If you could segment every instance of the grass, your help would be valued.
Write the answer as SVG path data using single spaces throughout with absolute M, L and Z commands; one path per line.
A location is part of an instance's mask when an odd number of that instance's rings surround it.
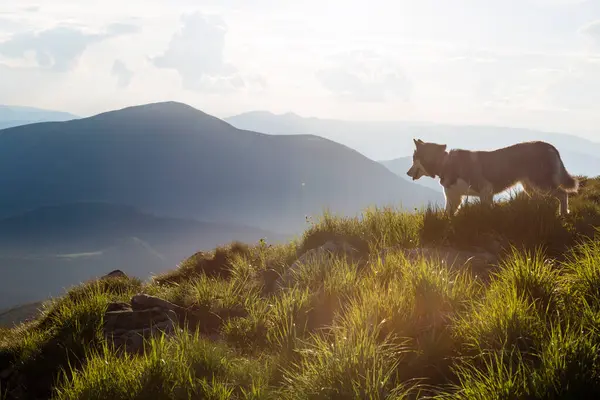
M 212 252 L 194 254 L 173 271 L 169 271 L 144 284 L 135 279 L 113 278 L 73 287 L 66 295 L 47 303 L 38 319 L 0 333 L 0 372 L 11 371 L 0 379 L 0 399 L 24 398 L 81 399 L 397 399 L 596 398 L 600 393 L 600 244 L 595 236 L 600 223 L 600 179 L 584 179 L 580 195 L 571 197 L 571 214 L 563 218 L 556 216 L 557 204 L 521 195 L 487 209 L 477 204 L 468 204 L 452 219 L 434 208 L 411 213 L 393 209 L 371 209 L 355 219 L 326 214 L 310 225 L 302 237 L 286 245 L 231 243 Z M 172 337 L 157 337 L 148 341 L 143 354 L 128 355 L 115 352 L 105 342 L 101 331 L 104 312 L 110 302 L 127 301 L 137 292 L 145 292 L 176 303 L 195 315 L 195 319 Z M 436 260 L 406 257 L 405 248 L 445 246 L 468 251 L 485 249 L 498 255 L 501 261 L 485 281 L 461 268 L 450 268 Z M 314 260 L 296 268 L 291 286 L 279 290 L 274 283 L 301 254 L 331 241 L 349 242 L 358 257 Z

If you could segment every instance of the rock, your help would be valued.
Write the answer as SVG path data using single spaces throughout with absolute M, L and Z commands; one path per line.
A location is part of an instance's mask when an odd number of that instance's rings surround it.
M 258 273 L 258 279 L 262 284 L 262 295 L 266 295 L 273 292 L 275 290 L 277 281 L 281 277 L 279 273 L 273 268 L 267 268 L 267 269 Z
M 130 305 L 123 302 L 110 303 L 104 316 L 104 335 L 106 340 L 120 350 L 139 354 L 143 349 L 144 340 L 161 334 L 172 335 L 179 325 L 179 319 L 185 317 L 185 310 L 181 307 L 158 297 L 140 293 L 132 297 Z
M 1 380 L 5 380 L 10 377 L 10 376 L 13 372 L 12 368 L 7 368 L 1 371 L 0 372 L 0 378 Z
M 183 312 L 183 308 L 168 301 L 157 297 L 141 293 L 132 297 L 131 302 L 131 306 L 133 310 L 141 310 L 153 308 L 159 308 L 172 311 L 179 312 Z
M 125 311 L 132 310 L 131 306 L 127 303 L 123 302 L 116 302 L 114 303 L 110 303 L 107 308 L 106 312 L 119 311 Z
M 506 249 L 510 249 L 510 243 L 507 239 L 502 237 L 502 236 L 491 233 L 485 233 L 481 235 L 479 240 L 481 244 L 481 248 L 485 250 L 494 254 L 498 254 L 502 253 Z
M 105 330 L 113 332 L 121 330 L 136 330 L 148 328 L 157 324 L 162 324 L 169 321 L 177 321 L 177 316 L 172 310 L 165 310 L 158 308 L 151 308 L 153 309 L 139 310 L 133 310 L 111 311 L 105 313 L 104 326 Z
M 127 278 L 127 275 L 122 271 L 117 269 L 112 271 L 100 278 L 100 279 L 115 278 L 119 278 L 123 277 Z
M 104 335 L 106 340 L 114 345 L 118 350 L 136 353 L 140 353 L 143 349 L 144 338 L 145 340 L 163 333 L 169 335 L 174 333 L 178 325 L 177 320 L 177 316 L 173 310 L 167 310 L 156 307 L 142 310 L 132 310 L 110 311 L 105 313 L 104 320 Z
M 275 283 L 275 287 L 279 289 L 290 286 L 293 281 L 293 277 L 298 270 L 304 265 L 317 262 L 329 263 L 336 257 L 344 257 L 350 262 L 356 261 L 360 255 L 359 251 L 346 242 L 342 241 L 328 241 L 322 246 L 307 251 L 299 257 Z

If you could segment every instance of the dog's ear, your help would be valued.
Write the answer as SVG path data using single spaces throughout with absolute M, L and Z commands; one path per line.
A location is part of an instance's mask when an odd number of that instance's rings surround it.
M 416 147 L 418 147 L 424 143 L 421 139 L 415 139 L 413 138 L 414 143 Z

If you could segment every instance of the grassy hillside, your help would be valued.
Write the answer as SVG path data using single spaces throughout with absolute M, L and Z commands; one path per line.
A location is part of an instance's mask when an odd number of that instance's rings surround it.
M 331 399 L 395 399 L 427 397 L 465 399 L 520 398 L 596 398 L 600 393 L 600 243 L 594 240 L 600 221 L 600 178 L 582 181 L 581 193 L 571 199 L 571 214 L 563 219 L 556 216 L 557 204 L 520 196 L 487 209 L 472 203 L 450 220 L 434 209 L 407 215 L 390 209 L 367 210 L 361 218 L 350 219 L 326 215 L 313 223 L 300 239 L 283 246 L 231 244 L 210 254 L 197 253 L 173 270 L 147 284 L 125 277 L 90 282 L 72 289 L 67 295 L 45 305 L 39 318 L 20 327 L 0 332 L 0 385 L 4 398 L 107 399 Z M 110 303 L 127 301 L 139 291 L 173 302 L 191 317 L 174 335 L 149 340 L 142 354 L 125 354 L 110 347 L 102 337 L 103 316 Z M 412 250 L 432 247 L 483 253 L 499 258 L 498 265 L 485 268 L 475 264 L 460 267 L 415 254 Z M 352 256 L 315 259 L 295 269 L 291 285 L 281 288 L 272 284 L 301 255 L 332 240 L 343 241 L 354 248 Z

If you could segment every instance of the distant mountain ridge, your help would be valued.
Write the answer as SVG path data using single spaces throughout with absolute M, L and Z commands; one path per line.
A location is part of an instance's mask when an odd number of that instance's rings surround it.
M 420 138 L 424 140 L 447 144 L 449 148 L 462 148 L 476 150 L 489 150 L 528 140 L 543 140 L 552 143 L 559 149 L 569 171 L 576 174 L 596 175 L 600 169 L 600 143 L 576 136 L 563 133 L 545 132 L 518 128 L 469 125 L 451 125 L 406 121 L 348 121 L 301 117 L 293 113 L 277 114 L 261 111 L 244 113 L 224 119 L 240 129 L 251 129 L 270 134 L 312 134 L 319 135 L 346 145 L 373 159 L 389 164 L 393 160 L 411 156 L 414 149 L 412 138 Z
M 16 106 L 0 105 L 0 129 L 4 129 L 16 126 L 26 125 L 33 123 L 59 121 L 65 121 L 79 118 L 79 116 L 66 112 L 43 109 L 39 108 L 20 106 Z
M 298 232 L 305 228 L 305 216 L 319 214 L 327 207 L 336 213 L 354 214 L 371 205 L 393 205 L 411 208 L 442 201 L 438 193 L 400 179 L 380 164 L 341 144 L 314 135 L 276 136 L 238 129 L 226 122 L 182 103 L 162 102 L 124 108 L 70 121 L 41 123 L 0 130 L 0 184 L 4 189 L 0 202 L 0 217 L 5 217 L 44 205 L 93 201 L 131 205 L 145 212 L 168 216 L 255 226 L 278 232 Z

